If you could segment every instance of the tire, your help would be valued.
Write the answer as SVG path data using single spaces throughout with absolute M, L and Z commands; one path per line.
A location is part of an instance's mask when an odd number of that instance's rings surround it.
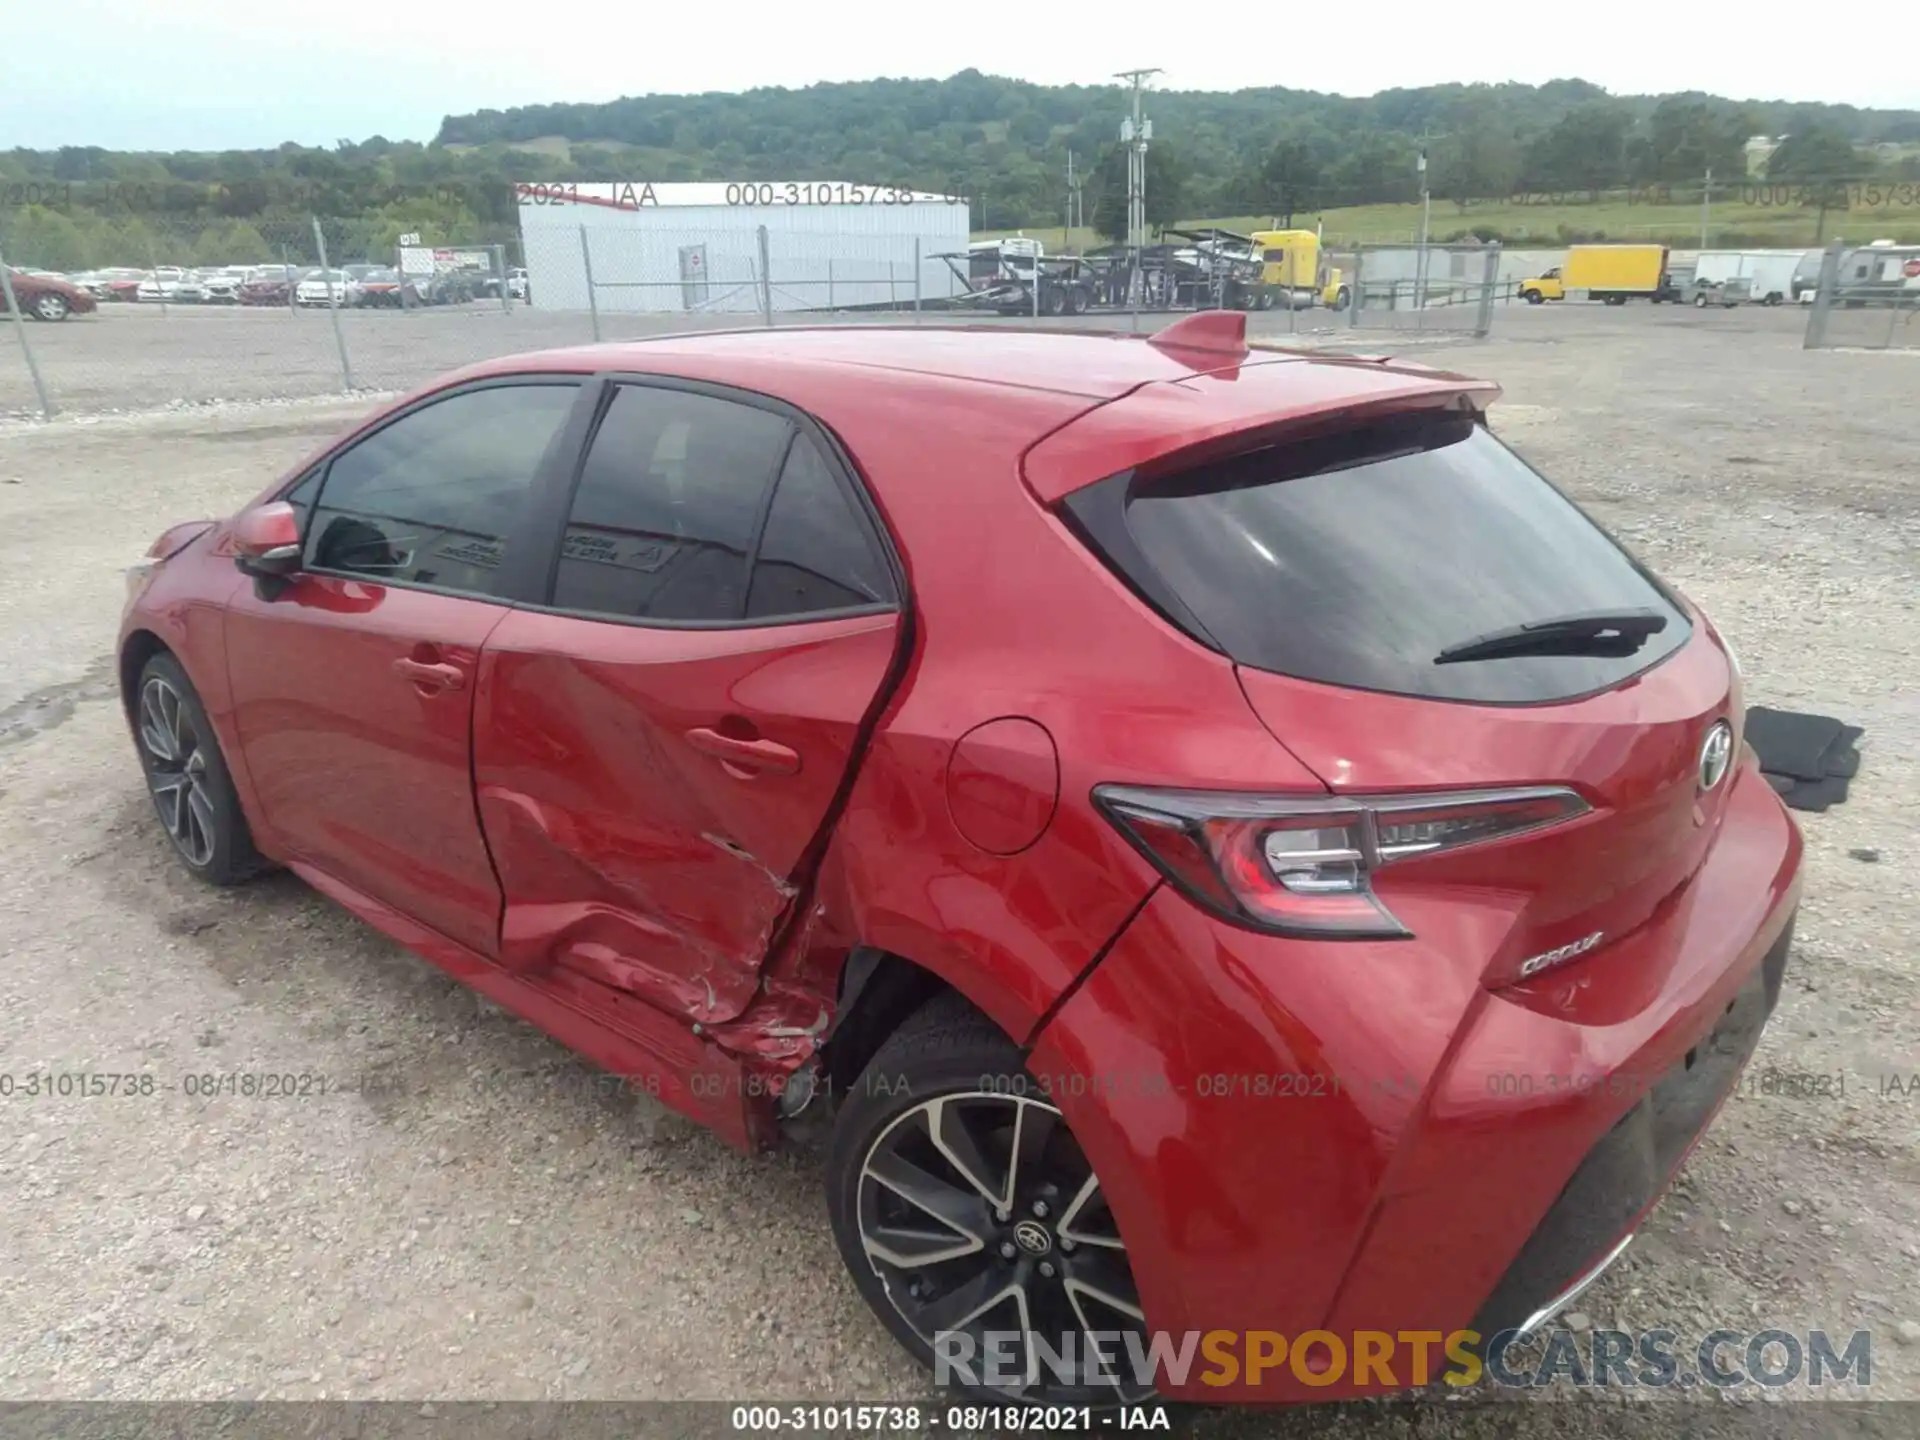
M 27 311 L 37 319 L 49 322 L 64 321 L 70 313 L 70 304 L 66 297 L 56 292 L 47 291 L 36 298 L 26 307 Z
M 1041 312 L 1045 317 L 1058 317 L 1066 313 L 1069 303 L 1065 291 L 1057 285 L 1041 287 Z
M 1527 290 L 1522 292 L 1523 297 L 1528 304 L 1537 306 L 1544 303 L 1544 295 L 1537 290 Z
M 1351 302 L 1350 292 L 1347 287 L 1342 286 L 1336 293 L 1333 309 L 1337 312 L 1344 312 Z
M 930 1335 L 949 1329 L 974 1336 L 976 1365 L 990 1331 L 1039 1332 L 1055 1352 L 1084 1356 L 1084 1329 L 1146 1332 L 1126 1255 L 1089 1163 L 1057 1111 L 1027 1075 L 1019 1048 L 960 996 L 948 992 L 928 1002 L 884 1042 L 841 1105 L 826 1165 L 827 1202 L 834 1236 L 856 1287 L 888 1331 L 925 1366 L 935 1368 Z M 1151 1392 L 1131 1375 L 1085 1385 L 1068 1384 L 1042 1365 L 1036 1383 L 994 1386 L 983 1369 L 946 1377 L 974 1396 L 997 1403 L 1108 1406 L 1143 1401 Z M 1027 1380 L 1033 1380 L 1036 1352 L 1027 1348 Z M 973 1169 L 963 1169 L 955 1157 L 973 1157 Z M 908 1184 L 922 1200 L 905 1198 Z
M 1708 304 L 1708 300 L 1704 293 L 1697 293 L 1693 300 L 1693 305 L 1697 308 L 1706 308 Z
M 216 736 L 194 688 L 173 655 L 163 652 L 152 657 L 141 671 L 135 696 L 135 740 L 150 795 L 163 828 L 185 868 L 199 879 L 218 886 L 238 885 L 270 867 L 255 847 Z

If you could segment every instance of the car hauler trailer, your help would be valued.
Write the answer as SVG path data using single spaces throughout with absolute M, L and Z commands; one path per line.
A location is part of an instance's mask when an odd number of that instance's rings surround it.
M 1039 242 L 1025 237 L 1011 237 L 998 241 L 973 242 L 964 252 L 942 252 L 928 258 L 945 262 L 960 283 L 953 297 L 940 303 L 944 308 L 991 309 L 1007 315 L 1034 314 L 1054 317 L 1081 314 L 1094 306 L 1099 287 L 1097 276 L 1080 257 L 1046 255 Z

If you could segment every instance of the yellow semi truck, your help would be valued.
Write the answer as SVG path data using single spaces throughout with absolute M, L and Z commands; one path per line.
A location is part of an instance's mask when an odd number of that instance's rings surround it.
M 1622 306 L 1629 298 L 1653 298 L 1663 295 L 1668 261 L 1668 248 L 1657 244 L 1604 244 L 1572 246 L 1564 265 L 1520 281 L 1518 295 L 1532 305 L 1565 299 L 1573 291 L 1584 291 L 1589 299 Z
M 1327 266 L 1317 231 L 1295 230 L 1254 231 L 1250 237 L 1259 249 L 1263 264 L 1261 282 L 1266 303 L 1284 308 L 1308 309 L 1317 304 L 1336 310 L 1344 309 L 1351 298 L 1341 270 Z

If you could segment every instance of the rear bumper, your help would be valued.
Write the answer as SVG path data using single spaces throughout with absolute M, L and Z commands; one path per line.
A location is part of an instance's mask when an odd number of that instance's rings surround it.
M 1487 1337 L 1509 1330 L 1532 1332 L 1558 1315 L 1623 1248 L 1713 1118 L 1753 1052 L 1778 999 L 1793 935 L 1791 920 L 1703 1039 L 1695 1043 L 1588 1151 L 1469 1327 Z
M 1482 955 L 1449 955 L 1419 941 L 1333 944 L 1254 935 L 1210 918 L 1166 887 L 1156 894 L 1036 1041 L 1029 1068 L 1053 1094 L 1099 1173 L 1128 1250 L 1149 1327 L 1174 1333 L 1330 1330 L 1351 1345 L 1354 1331 L 1440 1331 L 1517 1327 L 1583 1277 L 1645 1214 L 1731 1087 L 1777 997 L 1799 885 L 1801 842 L 1790 818 L 1750 761 L 1735 774 L 1718 836 L 1699 872 L 1652 921 L 1591 957 L 1495 993 L 1479 986 Z M 1327 1399 L 1361 1392 L 1350 1377 L 1310 1386 L 1276 1368 L 1252 1385 L 1190 1382 L 1168 1393 L 1208 1401 Z

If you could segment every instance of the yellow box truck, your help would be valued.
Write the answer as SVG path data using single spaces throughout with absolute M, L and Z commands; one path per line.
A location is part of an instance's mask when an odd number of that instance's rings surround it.
M 1669 249 L 1659 244 L 1573 245 L 1564 265 L 1520 281 L 1519 296 L 1532 305 L 1566 298 L 1570 292 L 1585 291 L 1587 298 L 1621 306 L 1630 298 L 1652 298 L 1662 293 Z

